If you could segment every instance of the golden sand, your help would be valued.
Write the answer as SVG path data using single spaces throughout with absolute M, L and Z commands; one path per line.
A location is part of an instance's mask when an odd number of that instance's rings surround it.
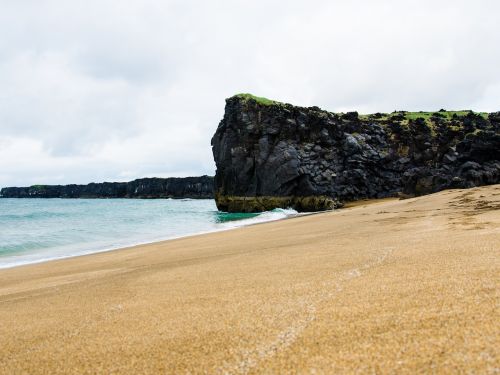
M 454 190 L 414 199 L 382 201 L 331 212 L 110 252 L 0 271 L 0 370 L 1 374 L 118 373 L 395 373 L 498 373 L 500 369 L 500 185 L 466 190 Z

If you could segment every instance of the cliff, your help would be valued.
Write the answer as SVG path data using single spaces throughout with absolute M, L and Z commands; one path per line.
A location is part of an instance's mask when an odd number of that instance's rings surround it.
M 409 195 L 421 195 L 449 188 L 464 188 L 500 182 L 500 113 L 475 113 L 470 111 L 408 112 L 401 111 L 387 114 L 360 115 L 356 112 L 346 113 L 331 113 L 316 107 L 304 108 L 256 97 L 249 94 L 240 94 L 226 100 L 225 114 L 212 139 L 213 153 L 217 169 L 215 179 L 215 198 L 219 210 L 255 212 L 280 207 L 293 207 L 300 211 L 314 211 L 334 208 L 346 201 L 368 198 L 380 198 L 402 193 Z
M 35 185 L 28 187 L 7 187 L 0 190 L 0 197 L 7 198 L 146 198 L 150 199 L 155 198 L 185 198 L 208 199 L 213 198 L 213 177 L 205 176 L 199 177 L 173 178 L 147 178 L 139 179 L 129 182 L 115 182 L 93 183 L 86 185 Z

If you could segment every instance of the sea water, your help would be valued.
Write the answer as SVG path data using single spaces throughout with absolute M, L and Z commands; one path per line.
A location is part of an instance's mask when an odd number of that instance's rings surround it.
M 229 229 L 251 224 L 280 219 L 297 213 L 292 210 L 283 210 L 279 209 L 259 214 L 227 213 L 218 211 L 213 200 L 169 199 L 144 200 L 138 199 L 7 199 L 0 199 L 0 268 L 7 268 L 20 265 L 110 250 L 140 244 Z

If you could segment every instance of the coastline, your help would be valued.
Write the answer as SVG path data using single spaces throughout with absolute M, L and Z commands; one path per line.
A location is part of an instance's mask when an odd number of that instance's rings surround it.
M 132 237 L 128 240 L 122 241 L 120 244 L 100 247 L 87 247 L 77 248 L 72 252 L 61 254 L 56 253 L 43 257 L 2 264 L 2 258 L 0 258 L 0 270 L 23 266 L 27 265 L 36 264 L 82 256 L 84 256 L 106 252 L 113 251 L 156 243 L 160 243 L 176 239 L 184 238 L 212 233 L 221 232 L 247 226 L 286 219 L 293 217 L 316 213 L 298 213 L 292 210 L 278 209 L 280 210 L 264 212 L 253 217 L 242 219 L 231 220 L 224 222 L 217 223 L 214 227 L 210 229 L 188 232 L 180 234 L 160 235 L 151 236 L 150 238 L 145 238 L 138 240 Z M 184 201 L 192 199 L 181 199 Z M 14 258 L 16 254 L 9 257 Z M 58 200 L 63 198 L 54 198 Z
M 459 371 L 492 372 L 498 367 L 500 337 L 496 329 L 500 266 L 498 258 L 498 242 L 500 238 L 500 184 L 466 190 L 451 190 L 417 198 L 360 204 L 355 207 L 243 227 L 232 230 L 199 235 L 0 270 L 0 355 L 0 372 L 10 373 L 107 372 L 121 373 L 192 372 L 230 373 L 281 372 L 372 372 Z
M 223 232 L 251 226 L 265 224 L 271 222 L 287 220 L 306 216 L 323 214 L 339 210 L 344 210 L 356 207 L 377 204 L 393 200 L 397 200 L 399 198 L 383 198 L 379 199 L 361 200 L 349 203 L 343 208 L 325 211 L 309 212 L 286 214 L 286 216 L 281 218 L 272 218 L 265 220 L 258 221 L 258 216 L 248 219 L 237 220 L 225 223 L 234 225 L 221 226 L 220 228 L 188 234 L 175 236 L 171 236 L 138 242 L 131 242 L 129 245 L 104 248 L 97 250 L 84 250 L 74 254 L 50 257 L 24 263 L 8 265 L 0 265 L 0 272 L 3 270 L 55 261 L 81 257 L 90 256 L 97 254 L 124 250 L 153 244 L 160 245 L 173 240 L 195 237 L 215 233 Z M 256 218 L 258 222 L 253 222 Z

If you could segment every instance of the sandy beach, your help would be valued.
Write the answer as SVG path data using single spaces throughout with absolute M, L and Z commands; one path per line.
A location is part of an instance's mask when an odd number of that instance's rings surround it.
M 418 198 L 361 203 L 341 210 L 120 250 L 4 270 L 0 270 L 0 374 L 111 373 L 115 374 L 152 373 L 498 373 L 500 369 L 500 185 L 464 190 L 452 190 Z

